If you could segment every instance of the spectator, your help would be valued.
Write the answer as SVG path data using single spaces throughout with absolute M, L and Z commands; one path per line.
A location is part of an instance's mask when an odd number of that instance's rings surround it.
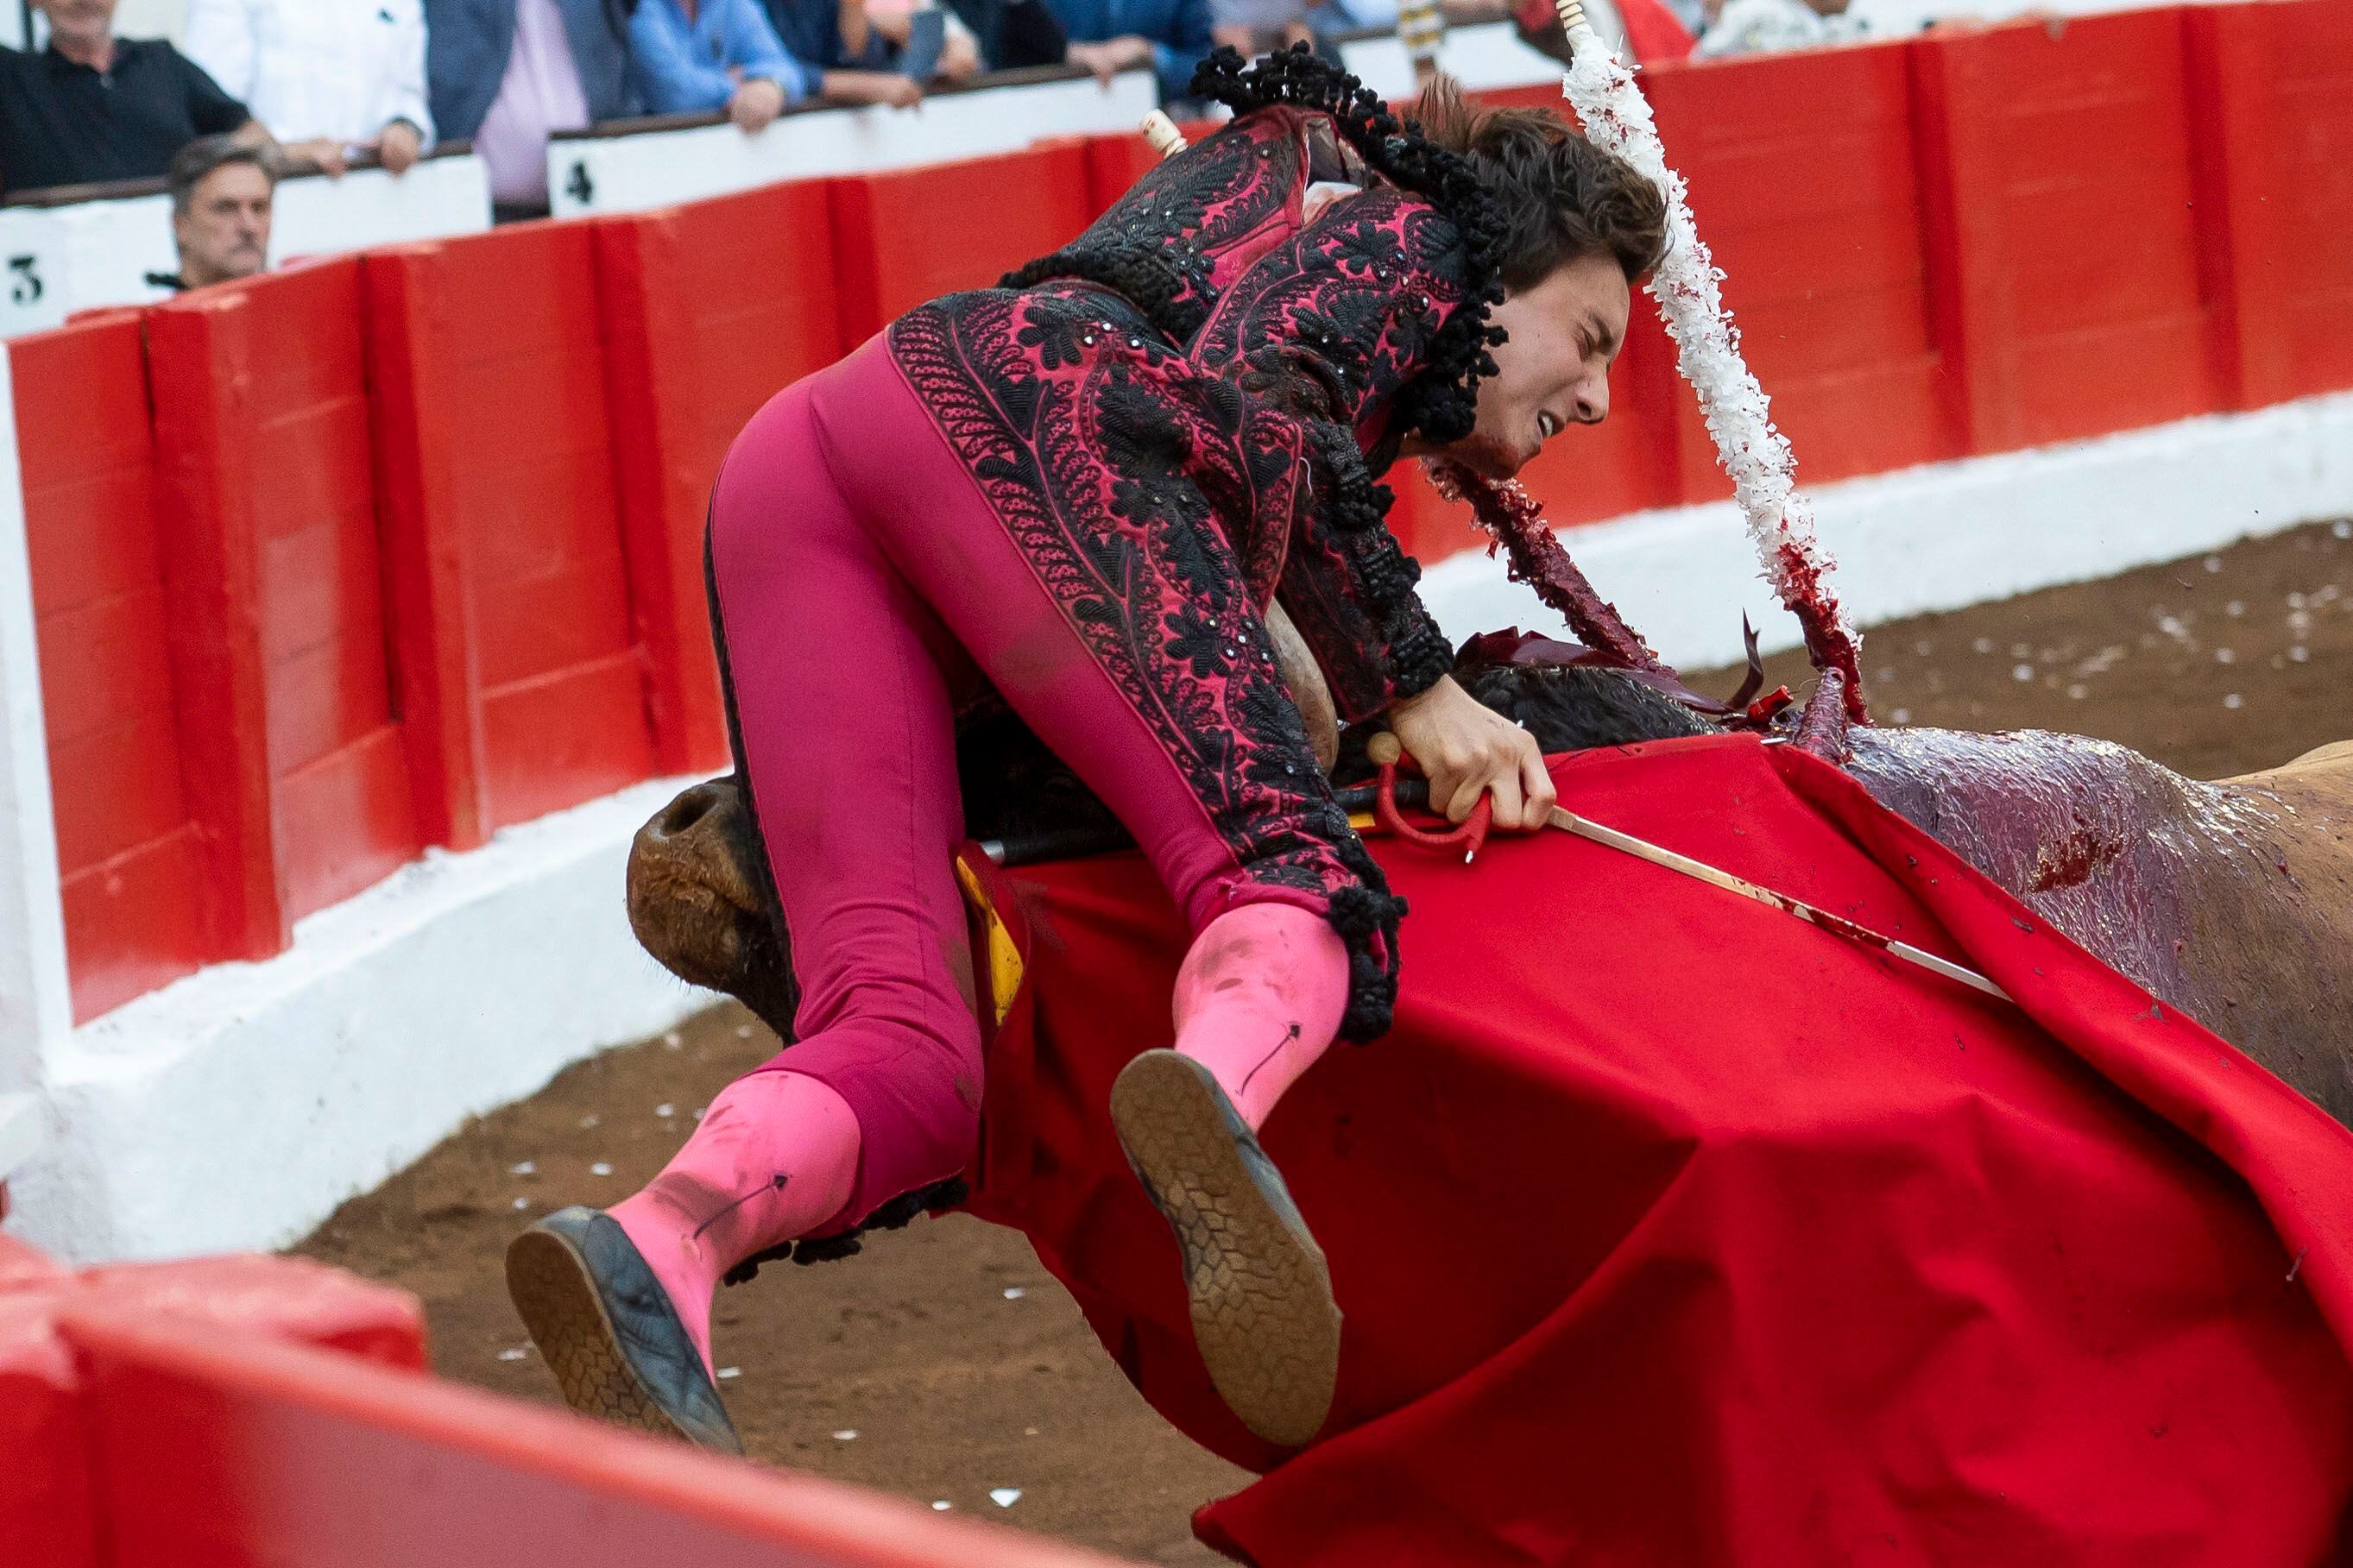
M 1862 19 L 1846 15 L 1849 0 L 1706 0 L 1707 25 L 1699 36 L 1694 56 L 1704 58 L 1781 51 L 1852 41 L 1865 35 Z
M 1067 62 L 1069 38 L 1045 0 L 944 0 L 948 8 L 974 34 L 983 63 L 987 70 L 997 71 Z M 879 8 L 870 2 L 870 12 Z
M 1308 16 L 1311 0 L 1212 0 L 1211 7 L 1215 45 L 1232 47 L 1247 58 L 1303 43 L 1314 45 L 1313 30 Z
M 233 132 L 256 140 L 267 139 L 244 106 L 166 41 L 116 39 L 111 32 L 116 0 L 36 0 L 49 19 L 52 39 L 41 51 L 0 48 L 0 195 L 34 188 L 162 177 L 175 152 L 199 135 Z
M 910 106 L 920 100 L 923 83 L 913 81 L 901 69 L 902 52 L 912 34 L 913 11 L 902 9 L 871 14 L 860 0 L 764 0 L 765 9 L 787 53 L 818 70 L 818 96 L 837 101 Z M 973 37 L 960 22 L 950 22 L 936 62 L 926 77 L 963 79 L 977 72 L 979 56 Z
M 443 137 L 471 140 L 487 168 L 494 204 L 503 217 L 543 215 L 549 200 L 546 151 L 552 133 L 638 113 L 639 100 L 628 79 L 628 0 L 426 0 L 431 113 Z
M 818 70 L 787 53 L 757 0 L 638 0 L 630 28 L 634 76 L 649 110 L 659 113 L 725 112 L 744 132 L 754 133 L 772 122 L 786 105 L 808 96 L 818 86 Z
M 186 37 L 189 54 L 231 93 L 245 99 L 290 155 L 313 162 L 332 174 L 343 174 L 352 148 L 373 150 L 384 168 L 396 175 L 413 165 L 433 142 L 434 129 L 425 92 L 426 31 L 421 0 L 190 0 Z
M 1185 97 L 1194 70 L 1212 47 L 1212 16 L 1209 0 L 1047 0 L 1069 37 L 1068 61 L 1090 69 L 1106 84 L 1118 72 L 1142 64 L 1154 69 L 1164 103 Z
M 271 230 L 276 155 L 270 149 L 231 136 L 214 134 L 189 143 L 172 161 L 167 176 L 180 271 L 173 275 L 150 275 L 148 281 L 180 291 L 253 276 L 265 268 Z

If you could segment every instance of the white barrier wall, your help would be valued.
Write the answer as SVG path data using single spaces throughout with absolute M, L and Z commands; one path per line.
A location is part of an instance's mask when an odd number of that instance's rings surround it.
M 1123 73 L 1109 85 L 1057 68 L 1021 75 L 1028 79 L 968 90 L 936 90 L 914 109 L 823 108 L 789 112 L 754 136 L 723 121 L 670 123 L 623 134 L 592 131 L 557 137 L 550 145 L 548 174 L 554 216 L 638 211 L 799 178 L 902 167 L 1018 150 L 1036 142 L 1064 135 L 1129 132 L 1157 105 L 1154 78 L 1145 70 Z
M 16 454 L 13 382 L 7 351 L 0 344 L 0 1183 L 37 1151 L 43 1131 L 44 1058 L 70 1033 L 70 1012 L 62 912 L 20 468 Z
M 168 197 L 159 193 L 50 207 L 0 206 L 0 339 L 56 327 L 79 310 L 156 301 L 168 292 L 146 281 L 147 274 L 176 272 Z M 430 157 L 398 177 L 376 169 L 353 170 L 339 179 L 310 174 L 281 181 L 275 197 L 271 262 L 399 242 L 479 232 L 491 226 L 491 204 L 486 168 L 469 150 Z

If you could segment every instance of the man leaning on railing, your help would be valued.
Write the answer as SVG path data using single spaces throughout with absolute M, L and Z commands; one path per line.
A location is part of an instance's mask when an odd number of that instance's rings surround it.
M 817 88 L 818 68 L 793 57 L 785 47 L 757 0 L 638 0 L 630 25 L 633 75 L 649 111 L 659 114 L 724 112 L 747 134 L 765 129 L 786 106 L 811 95 Z
M 117 0 L 34 0 L 50 20 L 50 42 L 39 51 L 0 48 L 0 196 L 29 189 L 160 178 L 179 149 L 201 135 L 232 132 L 251 140 L 267 140 L 246 106 L 167 41 L 119 39 L 111 32 Z
M 425 0 L 430 108 L 443 137 L 470 141 L 486 166 L 495 209 L 501 219 L 545 215 L 549 200 L 546 150 L 552 134 L 641 113 L 643 106 L 629 74 L 628 0 Z
M 420 0 L 190 0 L 186 37 L 189 55 L 229 92 L 241 97 L 290 153 L 338 176 L 345 171 L 353 150 L 373 151 L 385 171 L 400 175 L 419 160 L 434 141 L 434 127 L 425 91 L 425 21 Z

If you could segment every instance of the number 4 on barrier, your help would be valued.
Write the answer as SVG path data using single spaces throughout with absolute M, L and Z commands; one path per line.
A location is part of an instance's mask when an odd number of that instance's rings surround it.
M 585 207 L 593 202 L 596 186 L 589 174 L 585 161 L 575 160 L 565 185 L 565 193 Z

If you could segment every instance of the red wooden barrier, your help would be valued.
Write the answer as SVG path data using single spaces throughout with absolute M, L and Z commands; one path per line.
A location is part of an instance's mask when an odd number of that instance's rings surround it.
M 1936 386 L 1941 359 L 1931 335 L 1927 271 L 1921 242 L 1922 205 L 1914 148 L 1909 46 L 1888 44 L 1650 69 L 1643 78 L 1667 145 L 1688 184 L 1699 229 L 1726 275 L 1725 300 L 1736 314 L 1746 360 L 1772 397 L 1772 415 L 1801 456 L 1801 473 L 1813 484 L 1958 456 L 1960 437 Z M 1677 385 L 1680 494 L 1687 502 L 1730 495 L 1694 395 Z
M 86 1364 L 93 1468 L 113 1564 L 181 1568 L 256 1568 L 298 1563 L 369 1568 L 638 1568 L 667 1563 L 734 1568 L 1107 1568 L 1107 1559 L 808 1478 L 759 1468 L 454 1385 L 396 1373 L 298 1345 L 195 1334 L 174 1323 L 95 1309 L 70 1313 L 61 1326 Z
M 365 265 L 387 538 L 394 542 L 397 653 L 405 688 L 417 698 L 419 784 L 431 785 L 427 832 L 449 845 L 471 846 L 493 828 L 596 797 L 649 776 L 656 767 L 642 649 L 633 626 L 614 467 L 590 226 L 540 224 L 369 254 Z
M 74 1014 L 90 1017 L 214 960 L 237 955 L 213 896 L 227 887 L 212 878 L 185 771 L 183 740 L 209 743 L 176 722 L 142 336 L 137 313 L 122 311 L 13 342 L 8 349 L 17 386 L 16 416 Z
M 289 1337 L 335 1348 L 339 1366 L 359 1367 L 358 1356 L 413 1372 L 423 1368 L 422 1317 L 413 1298 L 313 1264 L 268 1258 L 230 1258 L 68 1272 L 31 1250 L 0 1237 L 0 1560 L 13 1568 L 91 1568 L 140 1561 L 123 1554 L 102 1512 L 107 1488 L 93 1470 L 93 1430 L 84 1361 L 63 1320 L 93 1305 L 136 1321 L 175 1321 L 182 1334 L 216 1342 Z
M 1082 230 L 1094 215 L 1086 147 L 1075 141 L 986 158 L 840 178 L 833 182 L 837 279 L 844 346 L 854 347 L 901 313 L 940 294 L 993 285 L 1003 272 L 1054 250 Z
M 833 279 L 830 200 L 824 182 L 798 182 L 639 216 L 603 220 L 595 228 L 599 307 L 606 342 L 611 427 L 638 637 L 649 653 L 650 705 L 660 769 L 669 773 L 725 765 L 729 749 L 706 606 L 701 547 L 709 496 L 726 448 L 754 412 L 780 388 L 838 358 L 842 349 Z
M 347 258 L 269 275 L 158 308 L 148 314 L 149 358 L 164 507 L 171 634 L 182 651 L 182 722 L 206 741 L 191 748 L 199 818 L 219 835 L 216 868 L 237 890 L 236 931 L 250 956 L 279 951 L 292 920 L 352 895 L 415 857 L 421 846 L 391 692 L 367 425 L 357 260 Z
M 2079 18 L 2052 28 L 2034 21 L 1979 30 L 1940 31 L 1915 44 L 1931 269 L 1941 289 L 1936 319 L 1970 452 L 1991 452 L 2170 421 L 2224 406 L 2210 342 L 2196 239 L 2181 14 L 2171 9 Z
M 2215 345 L 2232 407 L 2251 407 L 2353 385 L 2353 8 L 2337 0 L 2302 0 L 2298 3 L 2188 7 L 2182 14 L 2189 51 L 2192 145 L 2198 154 L 2196 196 L 2205 287 L 2215 306 Z

